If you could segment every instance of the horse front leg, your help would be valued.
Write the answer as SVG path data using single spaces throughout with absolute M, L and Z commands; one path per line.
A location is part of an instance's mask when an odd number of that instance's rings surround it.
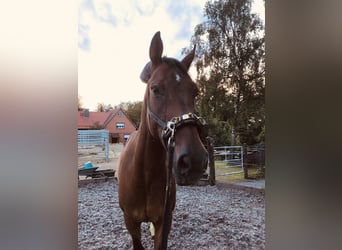
M 155 230 L 154 243 L 154 250 L 166 250 L 167 248 L 167 239 L 170 229 L 171 224 L 170 226 L 169 224 L 167 232 L 165 235 L 167 235 L 167 236 L 163 244 L 163 225 L 161 221 L 159 223 L 159 221 L 156 223 L 154 223 Z
M 161 218 L 158 222 L 154 223 L 155 230 L 154 245 L 154 250 L 166 250 L 167 248 L 168 236 L 170 232 L 171 228 L 172 220 L 172 210 L 174 209 L 170 209 L 170 210 L 167 214 L 166 218 L 164 218 L 164 222 Z M 163 225 L 165 228 L 164 227 L 165 232 L 163 234 Z
M 163 212 L 164 218 L 164 219 L 160 218 L 155 224 L 155 231 L 154 246 L 154 250 L 166 250 L 167 248 L 168 238 L 171 228 L 172 221 L 173 215 L 173 210 L 175 209 L 176 199 L 176 188 L 175 179 L 173 179 L 171 183 L 171 186 L 170 195 L 165 208 L 167 210 Z
M 125 225 L 131 236 L 133 244 L 133 249 L 136 250 L 142 250 L 146 249 L 142 246 L 141 239 L 141 222 L 135 222 L 133 219 L 126 215 L 124 215 Z

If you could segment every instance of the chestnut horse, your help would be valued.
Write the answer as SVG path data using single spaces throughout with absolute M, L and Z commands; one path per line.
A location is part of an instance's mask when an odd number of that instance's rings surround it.
M 143 70 L 140 77 L 147 85 L 142 110 L 139 130 L 131 135 L 121 155 L 118 170 L 118 181 L 119 203 L 124 215 L 125 224 L 132 238 L 134 249 L 144 249 L 141 242 L 141 222 L 152 222 L 155 229 L 154 249 L 166 249 L 168 236 L 171 227 L 172 215 L 176 201 L 176 183 L 182 185 L 194 184 L 200 179 L 207 165 L 207 153 L 200 139 L 198 128 L 203 124 L 203 120 L 194 114 L 194 104 L 198 89 L 196 85 L 191 79 L 187 72 L 194 57 L 194 49 L 180 61 L 172 58 L 162 57 L 163 44 L 158 31 L 152 39 L 149 52 L 150 60 Z

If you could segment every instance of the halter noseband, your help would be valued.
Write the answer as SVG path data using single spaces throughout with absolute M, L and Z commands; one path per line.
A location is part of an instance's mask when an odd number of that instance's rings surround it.
M 191 112 L 174 117 L 169 121 L 165 123 L 164 121 L 160 119 L 157 115 L 150 110 L 149 105 L 147 105 L 147 112 L 150 117 L 152 117 L 153 120 L 158 123 L 158 124 L 162 129 L 162 137 L 164 140 L 168 140 L 168 147 L 170 143 L 174 138 L 174 134 L 176 130 L 177 129 L 182 126 L 186 124 L 193 124 L 197 126 L 197 127 L 201 127 L 205 125 L 206 123 L 204 119 Z

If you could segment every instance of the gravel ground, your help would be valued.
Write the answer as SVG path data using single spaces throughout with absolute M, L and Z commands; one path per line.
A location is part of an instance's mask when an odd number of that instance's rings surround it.
M 187 249 L 265 249 L 265 215 L 264 194 L 259 191 L 237 189 L 219 182 L 216 186 L 177 187 L 177 196 L 176 207 L 174 211 L 173 222 L 168 243 L 168 249 L 180 250 Z M 118 203 L 117 183 L 114 179 L 109 181 L 96 183 L 92 182 L 80 185 L 78 195 L 78 249 L 132 249 L 131 239 L 123 221 L 123 215 Z M 147 223 L 142 223 L 142 242 L 146 249 L 153 249 L 153 242 L 150 236 Z

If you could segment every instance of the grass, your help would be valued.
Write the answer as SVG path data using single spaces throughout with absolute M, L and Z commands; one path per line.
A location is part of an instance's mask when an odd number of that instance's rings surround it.
M 225 173 L 229 173 L 242 171 L 242 167 L 231 167 L 227 168 L 227 164 L 225 162 L 219 161 L 215 161 L 215 165 L 216 179 L 217 180 L 228 182 L 233 182 L 244 181 L 244 174 L 243 172 L 235 174 L 228 175 L 222 176 L 216 176 Z M 248 169 L 248 175 L 250 179 L 259 179 L 263 177 L 260 174 L 260 168 L 252 167 Z

